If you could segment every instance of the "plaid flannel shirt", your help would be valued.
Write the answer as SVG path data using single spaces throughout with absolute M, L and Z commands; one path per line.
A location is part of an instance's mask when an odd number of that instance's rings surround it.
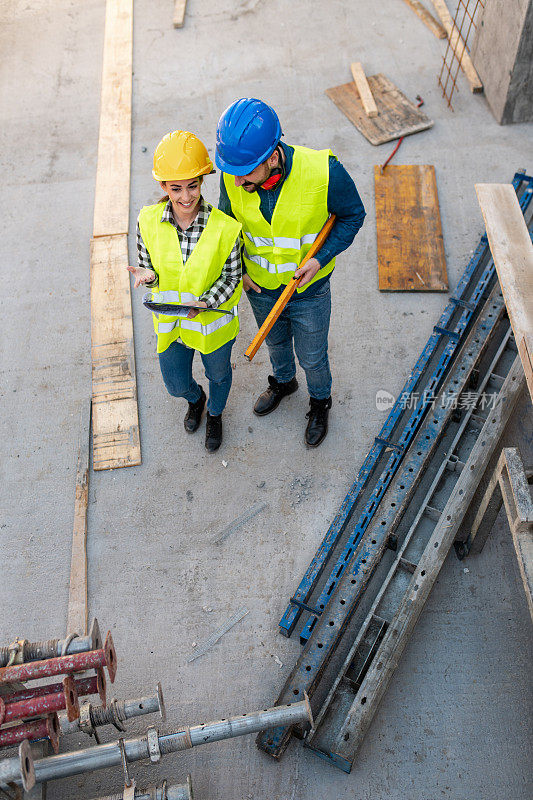
M 241 249 L 241 239 L 239 235 L 231 252 L 224 265 L 220 276 L 210 288 L 199 298 L 206 303 L 208 308 L 216 308 L 229 299 L 233 294 L 242 276 Z M 161 221 L 171 223 L 176 229 L 181 248 L 183 263 L 187 261 L 207 224 L 212 206 L 201 197 L 199 211 L 194 221 L 186 230 L 182 230 L 176 222 L 172 212 L 172 202 L 168 200 L 162 214 Z M 150 255 L 142 238 L 138 222 L 137 225 L 137 239 L 138 265 L 156 272 L 156 279 L 151 283 L 144 284 L 148 288 L 157 287 L 158 283 L 157 273 L 152 264 Z

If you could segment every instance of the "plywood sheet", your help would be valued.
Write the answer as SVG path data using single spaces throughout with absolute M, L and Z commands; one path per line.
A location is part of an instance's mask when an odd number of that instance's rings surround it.
M 485 223 L 490 248 L 508 312 L 518 350 L 524 369 L 529 390 L 533 402 L 533 245 L 514 189 L 511 184 L 475 184 L 476 191 Z
M 93 469 L 100 470 L 141 464 L 131 304 L 129 273 L 125 270 L 128 263 L 127 235 L 94 238 L 91 243 L 91 306 L 92 374 Z
M 131 141 L 132 52 L 132 0 L 107 0 L 104 43 L 100 123 L 93 229 L 93 237 L 128 233 Z
M 377 164 L 374 168 L 379 284 L 379 291 L 448 291 L 448 282 L 434 166 L 429 165 L 388 166 L 383 172 Z
M 366 138 L 372 145 L 377 145 L 430 128 L 435 123 L 403 95 L 401 91 L 382 73 L 366 78 L 378 110 L 378 116 L 370 118 L 366 114 L 354 83 L 352 82 L 328 89 L 326 93 L 330 98 Z

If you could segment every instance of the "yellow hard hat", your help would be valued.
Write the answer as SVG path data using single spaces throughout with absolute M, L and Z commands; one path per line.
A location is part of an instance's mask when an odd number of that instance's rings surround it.
M 177 130 L 166 134 L 157 146 L 154 154 L 152 175 L 157 181 L 186 180 L 213 172 L 213 164 L 209 157 L 206 147 L 194 134 L 186 131 Z

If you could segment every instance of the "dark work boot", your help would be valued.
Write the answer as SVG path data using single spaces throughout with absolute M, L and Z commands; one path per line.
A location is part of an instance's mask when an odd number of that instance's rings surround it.
M 220 446 L 222 442 L 222 415 L 212 416 L 207 411 L 206 424 L 206 430 L 205 447 L 211 453 L 216 451 Z
M 268 378 L 269 387 L 260 395 L 255 404 L 253 410 L 256 415 L 261 416 L 269 414 L 277 408 L 282 398 L 295 392 L 298 388 L 298 384 L 295 377 L 287 382 L 280 382 L 274 377 L 269 375 Z
M 201 391 L 201 395 L 199 399 L 196 403 L 189 403 L 188 410 L 184 419 L 184 424 L 185 430 L 189 433 L 194 433 L 199 427 L 206 400 L 206 396 L 202 387 L 200 387 Z
M 331 396 L 324 400 L 320 400 L 310 397 L 310 409 L 306 416 L 309 420 L 305 432 L 305 442 L 308 447 L 317 447 L 322 442 L 326 435 L 328 430 L 328 419 L 329 411 L 332 405 Z

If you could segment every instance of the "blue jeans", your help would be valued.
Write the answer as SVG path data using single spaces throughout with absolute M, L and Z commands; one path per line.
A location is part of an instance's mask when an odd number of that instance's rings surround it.
M 306 292 L 299 294 L 295 293 L 272 328 L 266 339 L 274 376 L 280 382 L 288 382 L 296 375 L 295 352 L 300 365 L 305 372 L 309 395 L 313 398 L 321 400 L 330 398 L 332 381 L 328 357 L 328 337 L 331 307 L 330 285 L 328 280 L 316 294 L 307 299 Z M 276 301 L 275 296 L 250 290 L 247 294 L 258 326 L 262 325 Z
M 192 366 L 195 350 L 187 347 L 179 341 L 175 341 L 163 352 L 159 354 L 159 361 L 164 383 L 170 395 L 184 398 L 190 403 L 196 403 L 201 398 L 201 388 L 192 375 Z M 208 355 L 200 354 L 209 384 L 209 394 L 207 408 L 210 415 L 217 416 L 223 413 L 232 383 L 231 353 L 235 338 L 229 342 Z

